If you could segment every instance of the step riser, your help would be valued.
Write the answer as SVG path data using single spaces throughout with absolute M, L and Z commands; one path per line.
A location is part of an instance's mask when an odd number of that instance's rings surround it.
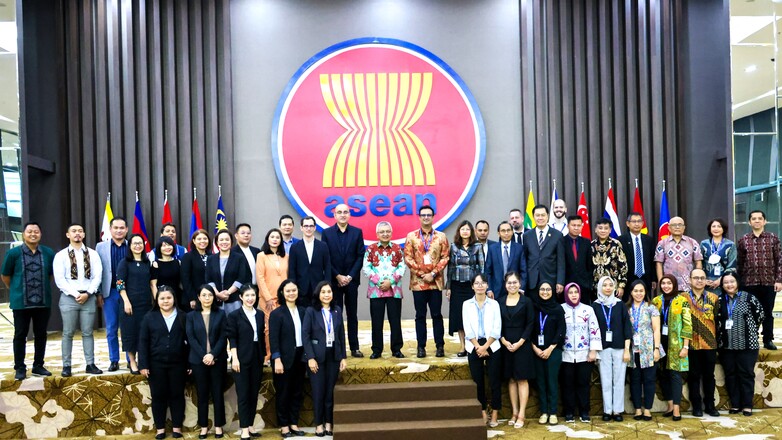
M 334 416 L 334 421 L 336 425 L 352 423 L 369 423 L 407 421 L 442 420 L 451 419 L 470 419 L 480 417 L 480 406 L 476 401 L 475 405 L 467 406 L 444 406 L 429 408 L 422 410 L 417 408 L 405 409 L 395 409 L 391 411 L 380 409 L 363 410 L 359 409 L 353 410 L 340 410 L 339 404 L 335 407 Z
M 335 404 L 345 404 L 369 402 L 419 401 L 460 399 L 466 396 L 471 397 L 475 396 L 475 385 L 470 386 L 459 386 L 439 388 L 428 387 L 414 388 L 371 390 L 351 390 L 347 387 L 340 389 L 335 389 Z
M 423 425 L 420 429 L 413 429 L 405 430 L 380 432 L 367 430 L 368 431 L 343 433 L 335 430 L 334 437 L 340 440 L 365 440 L 369 439 L 376 440 L 421 440 L 444 439 L 475 440 L 485 440 L 487 435 L 486 427 L 454 428 L 426 429 Z

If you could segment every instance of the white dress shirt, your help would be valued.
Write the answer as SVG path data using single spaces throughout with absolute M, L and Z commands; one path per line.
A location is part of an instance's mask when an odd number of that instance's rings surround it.
M 76 298 L 80 295 L 79 291 L 85 291 L 92 295 L 98 292 L 102 279 L 102 265 L 100 257 L 98 253 L 84 245 L 78 250 L 74 249 L 70 245 L 57 253 L 54 258 L 53 265 L 53 273 L 55 280 L 57 286 L 63 294 Z M 76 280 L 71 279 L 71 264 L 69 252 L 72 248 L 74 251 L 78 275 Z M 84 263 L 84 255 L 85 249 L 89 254 L 91 270 L 91 278 L 85 278 Z
M 292 309 L 288 308 L 290 313 L 294 324 L 294 330 L 296 342 L 296 347 L 298 348 L 303 346 L 302 337 L 301 323 L 301 319 L 297 307 L 293 307 Z
M 493 352 L 497 352 L 501 346 L 500 341 L 502 324 L 499 303 L 493 299 L 487 297 L 483 305 L 483 327 L 480 326 L 479 311 L 478 304 L 474 297 L 465 301 L 462 306 L 463 323 L 465 335 L 465 351 L 472 352 L 474 347 L 470 339 L 478 339 L 482 337 L 487 339 L 491 337 L 496 340 L 489 346 Z
M 309 263 L 312 263 L 312 259 L 314 250 L 314 239 L 311 241 L 307 241 L 305 238 L 304 243 L 304 244 L 307 254 Z
M 251 283 L 255 285 L 256 283 L 256 262 L 253 257 L 251 249 L 249 247 L 245 247 L 239 246 L 243 253 L 246 259 L 251 270 Z
M 255 318 L 256 314 L 256 309 L 254 308 L 249 311 L 242 305 L 242 310 L 247 317 L 250 322 L 253 329 L 253 341 L 256 342 L 258 341 L 258 336 L 257 323 Z

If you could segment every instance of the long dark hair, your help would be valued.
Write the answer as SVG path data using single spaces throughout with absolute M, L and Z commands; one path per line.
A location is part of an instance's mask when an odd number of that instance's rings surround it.
M 172 251 L 171 258 L 175 260 L 177 259 L 177 245 L 174 240 L 167 236 L 160 236 L 158 240 L 154 249 L 156 259 L 162 259 L 163 256 L 161 247 L 164 243 L 168 244 L 173 247 Z
M 632 292 L 637 285 L 643 286 L 645 294 L 642 302 L 649 303 L 651 299 L 651 294 L 649 289 L 645 282 L 640 279 L 636 279 L 638 280 L 633 281 L 625 291 L 629 293 L 629 298 L 626 304 L 628 308 L 632 307 L 634 300 L 632 296 Z
M 286 303 L 286 300 L 284 294 L 284 290 L 287 285 L 292 284 L 297 287 L 298 287 L 293 280 L 289 279 L 285 279 L 280 285 L 277 291 L 277 300 L 279 305 L 282 305 Z
M 273 254 L 271 247 L 269 244 L 269 239 L 270 235 L 274 232 L 278 233 L 280 237 L 280 243 L 277 248 L 276 255 L 281 257 L 285 257 L 285 247 L 283 241 L 283 234 L 279 228 L 271 228 L 267 233 L 265 237 L 264 242 L 261 248 L 261 252 L 268 255 Z
M 207 248 L 205 249 L 205 253 L 208 255 L 212 253 L 212 240 L 208 233 L 205 229 L 196 229 L 190 237 L 190 242 L 188 247 L 190 252 L 198 252 L 196 247 L 194 243 L 194 240 L 197 236 L 202 234 L 206 236 L 208 240 Z
M 220 310 L 216 296 L 214 290 L 210 284 L 202 284 L 197 290 L 198 294 L 196 300 L 195 311 L 202 311 L 203 309 L 202 305 L 199 298 L 202 291 L 207 289 L 211 293 L 213 297 L 213 301 L 210 307 L 210 311 L 214 312 Z
M 312 306 L 315 310 L 321 310 L 323 306 L 320 300 L 320 294 L 323 287 L 327 286 L 332 289 L 332 296 L 333 294 L 333 288 L 329 281 L 324 280 L 318 283 L 313 291 Z M 333 295 L 331 304 L 330 302 L 330 308 L 333 303 Z
M 128 240 L 126 256 L 125 259 L 129 262 L 135 261 L 131 246 L 133 238 L 138 237 L 141 239 L 143 244 L 145 245 L 146 241 L 143 235 L 136 233 L 137 234 L 132 234 Z M 149 260 L 147 253 L 142 249 L 141 256 L 141 261 L 148 264 Z
M 470 231 L 470 235 L 467 246 L 468 247 L 472 245 L 477 242 L 477 239 L 474 228 L 470 221 L 464 220 L 459 223 L 454 236 L 453 243 L 457 245 L 457 247 L 464 247 L 463 239 L 460 234 L 460 229 L 464 226 L 469 226 Z

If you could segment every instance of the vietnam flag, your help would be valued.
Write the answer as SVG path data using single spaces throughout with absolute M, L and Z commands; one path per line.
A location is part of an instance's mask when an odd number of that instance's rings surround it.
M 581 218 L 583 222 L 583 227 L 580 235 L 585 238 L 592 240 L 591 232 L 591 228 L 589 222 L 589 216 L 586 201 L 585 194 L 582 188 L 577 213 Z

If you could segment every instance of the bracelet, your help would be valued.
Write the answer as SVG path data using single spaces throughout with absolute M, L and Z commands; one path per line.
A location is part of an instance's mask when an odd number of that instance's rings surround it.
M 684 351 L 685 350 L 689 350 L 689 346 L 683 346 Z

